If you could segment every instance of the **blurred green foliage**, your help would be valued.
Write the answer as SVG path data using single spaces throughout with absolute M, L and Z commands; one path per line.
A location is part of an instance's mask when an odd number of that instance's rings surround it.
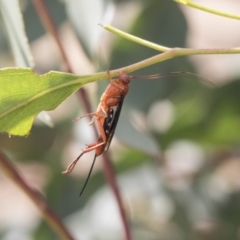
M 113 159 L 129 218 L 134 239 L 187 240 L 214 240 L 239 239 L 240 228 L 239 205 L 240 181 L 239 172 L 240 168 L 239 143 L 240 138 L 239 79 L 226 79 L 225 84 L 219 88 L 215 88 L 196 79 L 170 78 L 155 80 L 133 80 L 130 85 L 130 91 L 126 97 L 115 136 L 124 144 L 118 146 L 118 142 L 109 148 Z M 101 171 L 95 171 L 83 195 L 79 200 L 78 195 L 86 177 L 87 172 L 66 176 L 60 175 L 66 166 L 65 160 L 71 161 L 81 150 L 84 143 L 89 143 L 84 134 L 92 134 L 86 128 L 87 123 L 73 123 L 72 118 L 80 114 L 77 109 L 81 108 L 76 97 L 68 101 L 68 107 L 62 108 L 60 117 L 56 120 L 53 130 L 42 124 L 34 125 L 29 138 L 0 136 L 0 148 L 9 155 L 16 164 L 29 164 L 38 163 L 45 167 L 48 177 L 42 190 L 49 204 L 67 224 L 77 239 L 121 239 L 121 224 L 116 220 L 119 212 L 111 210 L 111 200 Z M 168 0 L 139 1 L 116 1 L 116 11 L 133 3 L 140 5 L 140 10 L 134 21 L 130 23 L 130 33 L 144 39 L 170 47 L 186 47 L 186 39 L 188 28 L 187 19 L 177 4 Z M 110 59 L 106 67 L 102 70 L 118 68 L 134 63 L 157 54 L 155 51 L 118 38 L 110 50 Z M 163 131 L 159 131 L 146 120 L 154 103 L 166 101 L 170 102 L 174 113 L 171 119 L 172 123 Z M 142 70 L 133 75 L 143 75 L 175 71 L 196 72 L 196 67 L 185 57 L 167 61 Z M 24 1 L 23 15 L 27 35 L 31 45 L 45 34 L 31 1 Z M 71 3 L 56 1 L 46 1 L 53 18 L 59 28 L 71 18 L 66 8 Z M 33 228 L 25 226 L 29 239 L 59 239 L 43 220 Z M 19 227 L 9 223 L 5 229 L 4 224 L 0 228 L 2 239 Z M 1 44 L 1 51 L 6 58 L 1 57 L 1 67 L 6 67 L 8 57 L 6 44 Z M 138 115 L 144 127 L 141 129 L 131 116 L 132 111 L 142 114 Z M 100 83 L 97 100 L 107 83 Z M 81 170 L 86 161 L 80 161 L 76 167 L 75 171 Z M 106 62 L 99 57 L 98 61 L 97 66 L 105 66 Z M 41 72 L 47 69 L 37 64 L 36 69 Z M 125 21 L 124 11 L 122 13 L 120 21 Z M 214 75 L 207 77 L 214 81 Z M 50 70 L 60 70 L 60 66 Z M 83 21 L 79 12 L 79 21 Z M 162 112 L 163 117 L 168 113 Z M 135 127 L 143 131 L 138 132 Z M 92 160 L 90 154 L 88 162 Z M 86 56 L 90 54 L 88 49 Z

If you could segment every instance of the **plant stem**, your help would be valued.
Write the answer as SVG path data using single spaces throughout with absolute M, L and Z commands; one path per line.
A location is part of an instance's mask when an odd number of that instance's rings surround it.
M 194 8 L 207 12 L 217 15 L 225 17 L 234 19 L 239 20 L 240 20 L 240 16 L 238 15 L 228 13 L 220 11 L 210 8 L 203 6 L 199 4 L 197 4 L 189 0 L 175 0 L 175 2 L 177 2 Z
M 181 48 L 176 47 L 174 48 L 170 48 L 150 42 L 132 35 L 124 32 L 118 29 L 108 25 L 101 25 L 103 28 L 126 39 L 145 46 L 156 50 L 162 52 L 171 52 L 171 58 L 182 56 L 193 55 L 215 54 L 235 54 L 240 53 L 240 47 L 234 48 L 221 48 L 201 49 Z M 168 57 L 167 59 L 163 59 L 165 60 L 169 59 Z
M 118 35 L 119 36 L 124 38 L 128 40 L 145 46 L 156 50 L 161 52 L 165 52 L 169 50 L 170 50 L 170 48 L 156 44 L 140 38 L 127 33 L 120 30 L 109 25 L 101 25 L 104 29 Z
M 215 54 L 233 54 L 240 53 L 240 48 L 228 49 L 215 49 L 213 52 L 213 49 L 188 49 L 176 48 L 172 48 L 172 49 L 166 52 L 159 54 L 155 56 L 136 63 L 132 64 L 128 66 L 117 69 L 110 71 L 110 75 L 113 77 L 115 76 L 120 72 L 130 73 L 131 72 L 136 71 L 154 64 L 164 61 L 174 58 L 184 56 L 190 55 L 209 54 L 215 52 Z M 107 73 L 106 76 L 107 78 Z
M 48 205 L 41 194 L 37 191 L 28 185 L 19 172 L 19 171 L 11 162 L 1 151 L 0 153 L 0 167 L 7 176 L 26 193 L 27 196 L 32 200 L 43 215 L 45 219 L 54 231 L 58 234 L 59 238 L 66 240 L 74 240 L 73 236 L 70 233 L 64 224 L 61 220 L 56 214 Z

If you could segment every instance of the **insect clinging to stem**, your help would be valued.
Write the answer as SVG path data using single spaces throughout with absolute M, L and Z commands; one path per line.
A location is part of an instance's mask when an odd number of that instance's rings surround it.
M 131 79 L 152 79 L 161 78 L 167 76 L 184 76 L 188 77 L 197 78 L 203 81 L 214 84 L 209 80 L 196 74 L 191 73 L 187 72 L 174 72 L 163 74 L 159 74 L 144 76 L 132 76 L 119 71 L 117 80 L 112 79 L 109 72 L 107 72 L 110 82 L 105 91 L 102 95 L 98 106 L 96 112 L 89 113 L 82 116 L 78 118 L 74 119 L 76 121 L 84 117 L 89 116 L 94 116 L 89 124 L 93 124 L 94 120 L 96 120 L 99 133 L 99 137 L 96 142 L 88 145 L 82 152 L 67 168 L 62 174 L 66 174 L 72 172 L 79 159 L 86 153 L 95 150 L 95 154 L 92 165 L 85 183 L 82 190 L 80 194 L 81 195 L 87 183 L 91 173 L 97 156 L 99 156 L 108 150 L 115 131 L 123 103 L 125 97 L 128 92 L 129 88 L 129 84 Z
M 76 121 L 84 117 L 89 116 L 94 116 L 89 124 L 91 125 L 95 119 L 96 120 L 98 129 L 100 136 L 97 141 L 87 146 L 83 151 L 77 158 L 77 159 L 73 161 L 63 173 L 65 174 L 71 172 L 82 155 L 93 150 L 95 150 L 96 157 L 97 156 L 101 155 L 104 151 L 108 149 L 114 133 L 115 129 L 121 110 L 122 105 L 124 98 L 128 91 L 129 86 L 128 85 L 130 81 L 130 76 L 123 73 L 118 73 L 119 78 L 117 80 L 113 80 L 110 76 L 110 83 L 102 95 L 96 112 L 86 114 L 78 118 L 74 119 Z M 113 107 L 117 107 L 115 111 L 114 111 Z M 113 128 L 113 122 L 115 126 Z

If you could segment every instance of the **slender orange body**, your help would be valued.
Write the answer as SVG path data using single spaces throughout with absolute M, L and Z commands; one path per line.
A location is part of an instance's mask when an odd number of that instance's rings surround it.
M 102 95 L 96 113 L 91 114 L 96 116 L 95 117 L 97 121 L 99 132 L 103 139 L 103 141 L 106 141 L 106 137 L 104 133 L 103 126 L 104 121 L 107 116 L 107 112 L 109 109 L 114 107 L 118 105 L 119 103 L 125 96 L 128 92 L 129 88 L 130 76 L 127 75 L 123 73 L 119 73 L 119 79 L 115 80 L 114 80 L 110 78 L 110 83 L 107 87 L 105 91 Z
M 121 72 L 118 75 L 118 79 L 114 80 L 109 76 L 110 83 L 107 87 L 105 91 L 102 95 L 96 112 L 86 114 L 74 120 L 78 120 L 84 117 L 93 115 L 93 119 L 90 123 L 91 125 L 96 118 L 99 133 L 100 135 L 97 141 L 87 146 L 77 158 L 77 159 L 73 161 L 63 173 L 65 174 L 71 172 L 82 155 L 95 149 L 95 155 L 98 156 L 102 154 L 105 150 L 105 146 L 107 141 L 108 136 L 106 134 L 104 127 L 105 118 L 109 117 L 108 114 L 110 110 L 118 105 L 124 98 L 127 93 L 128 93 L 131 76 L 130 76 Z

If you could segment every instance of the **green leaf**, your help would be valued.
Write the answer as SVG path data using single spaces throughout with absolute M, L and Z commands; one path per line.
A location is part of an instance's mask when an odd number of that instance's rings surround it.
M 44 110 L 48 111 L 54 109 L 71 94 L 77 90 L 83 85 L 87 83 L 106 78 L 106 73 L 100 73 L 92 75 L 80 76 L 66 73 L 51 71 L 44 75 L 38 75 L 28 68 L 23 69 L 17 68 L 7 68 L 0 71 L 0 132 L 6 132 L 12 135 L 17 135 L 21 136 L 28 135 L 32 125 L 35 116 Z

